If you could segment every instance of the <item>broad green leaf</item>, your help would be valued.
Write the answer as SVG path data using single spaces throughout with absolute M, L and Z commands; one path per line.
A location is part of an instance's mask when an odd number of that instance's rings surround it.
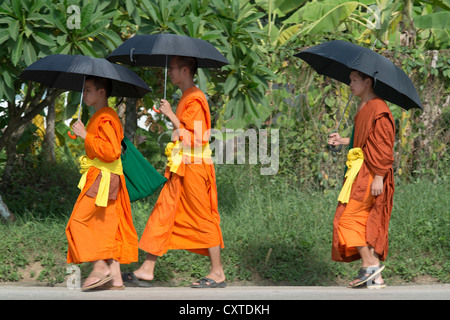
M 33 37 L 36 41 L 37 42 L 43 45 L 49 46 L 51 47 L 55 46 L 55 41 L 52 37 L 47 34 L 46 34 L 43 32 L 37 31 L 33 33 Z
M 16 66 L 18 63 L 22 54 L 23 48 L 23 34 L 21 34 L 20 36 L 19 34 L 18 40 L 12 50 L 11 56 L 11 60 L 14 66 Z
M 6 41 L 10 38 L 10 34 L 8 30 L 6 29 L 2 29 L 4 30 L 0 30 L 0 44 L 1 44 Z
M 100 58 L 99 53 L 94 50 L 90 45 L 85 42 L 80 42 L 78 46 L 83 54 L 89 56 Z
M 301 27 L 300 23 L 296 25 L 292 26 L 282 31 L 279 35 L 277 40 L 277 44 L 280 46 L 284 45 L 287 42 L 294 36 L 297 34 Z
M 236 76 L 232 75 L 227 78 L 227 79 L 224 86 L 224 94 L 228 94 L 231 90 L 235 88 L 238 83 L 238 79 Z
M 307 0 L 255 0 L 256 5 L 260 6 L 265 11 L 269 13 L 276 13 L 279 17 L 283 17 L 287 14 L 295 10 L 296 10 L 303 5 L 306 1 Z M 269 10 L 270 7 L 270 12 Z
M 155 22 L 159 21 L 157 14 L 152 2 L 149 0 L 141 0 L 141 9 L 144 8 L 144 12 Z
M 442 11 L 440 12 L 436 12 L 426 15 L 418 16 L 413 19 L 415 27 L 423 29 L 431 28 L 443 30 L 447 30 L 450 29 L 450 12 L 448 11 Z
M 27 66 L 32 64 L 33 63 L 37 60 L 36 52 L 31 42 L 27 40 L 25 40 L 23 46 L 23 57 L 24 61 Z
M 0 69 L 1 73 L 0 73 L 3 79 L 3 80 L 7 87 L 12 88 L 14 87 L 14 84 L 11 76 L 7 69 L 2 68 Z
M 92 25 L 91 26 L 87 31 L 89 33 L 83 34 L 83 38 L 94 37 L 98 35 L 104 30 L 105 30 L 107 25 L 110 22 L 106 21 L 102 21 Z
M 12 8 L 16 18 L 19 20 L 22 20 L 22 11 L 21 7 L 22 5 L 20 0 L 12 0 L 11 2 Z
M 15 41 L 17 41 L 17 38 L 19 34 L 20 28 L 20 24 L 19 20 L 13 20 L 9 25 L 9 29 L 10 37 Z
M 343 20 L 350 16 L 354 10 L 358 7 L 359 3 L 355 1 L 351 1 L 337 6 L 328 11 L 329 6 L 325 6 L 320 4 L 316 4 L 315 6 L 310 6 L 311 10 L 304 14 L 304 19 L 312 19 L 313 23 L 309 27 L 304 30 L 306 34 L 316 34 L 324 32 L 330 32 L 334 30 L 341 24 Z
M 8 16 L 3 16 L 5 17 L 0 17 L 0 24 L 7 24 L 8 26 L 16 20 L 14 19 L 13 18 Z
M 94 4 L 93 2 L 89 2 L 89 3 L 81 8 L 81 29 L 84 30 L 90 26 L 88 25 L 91 25 L 93 21 L 91 19 L 93 13 L 94 7 L 93 9 Z

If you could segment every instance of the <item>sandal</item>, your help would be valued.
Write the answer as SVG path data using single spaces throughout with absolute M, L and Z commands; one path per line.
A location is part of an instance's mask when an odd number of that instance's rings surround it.
M 357 279 L 355 280 L 359 280 L 357 282 L 350 285 L 349 286 L 349 287 L 354 288 L 360 287 L 361 285 L 365 284 L 369 281 L 373 280 L 377 275 L 381 273 L 381 272 L 385 267 L 384 265 L 380 263 L 380 265 L 376 266 L 370 266 L 366 268 L 360 268 Z
M 88 278 L 91 277 L 99 278 L 99 281 L 87 286 L 83 286 L 80 290 L 84 291 L 96 288 L 110 281 L 113 277 L 112 275 L 105 275 L 99 272 L 95 271 L 94 271 L 89 274 Z
M 381 274 L 378 274 L 375 278 L 370 281 L 366 282 L 367 288 L 370 289 L 381 289 L 386 288 L 386 284 L 384 282 L 381 278 Z
M 123 272 L 122 275 L 122 280 L 128 284 L 132 284 L 132 286 L 145 287 L 152 287 L 152 283 L 150 280 L 146 280 L 140 279 L 133 273 L 135 272 L 128 272 L 130 273 Z
M 96 290 L 124 290 L 125 288 L 125 286 L 124 285 L 120 286 L 113 286 L 112 284 L 106 283 L 106 284 L 99 286 L 93 289 Z
M 198 284 L 193 284 L 192 283 L 191 288 L 224 288 L 226 287 L 226 283 L 225 281 L 218 283 L 212 279 L 205 277 L 197 281 Z

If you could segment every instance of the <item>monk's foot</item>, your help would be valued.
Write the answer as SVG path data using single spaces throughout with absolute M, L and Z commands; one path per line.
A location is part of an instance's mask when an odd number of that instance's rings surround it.
M 124 283 L 128 286 L 148 287 L 152 287 L 153 285 L 151 281 L 153 280 L 153 275 L 150 276 L 150 275 L 142 273 L 136 271 L 134 272 L 123 272 L 122 275 L 122 279 Z M 139 276 L 136 274 L 138 272 Z
M 140 280 L 151 281 L 154 279 L 154 275 L 151 273 L 149 273 L 141 269 L 139 269 L 133 272 L 136 277 Z
M 216 286 L 222 287 L 225 285 L 225 281 L 226 279 L 225 275 L 222 271 L 221 273 L 211 273 L 206 276 L 198 281 L 193 283 L 192 282 L 192 287 L 203 287 L 207 286 L 218 287 Z
M 82 289 L 83 290 L 87 290 L 99 286 L 108 282 L 113 278 L 109 274 L 109 269 L 108 272 L 92 271 L 83 284 Z
M 120 287 L 124 285 L 122 277 L 122 276 L 119 272 L 119 274 L 114 275 L 111 281 L 111 285 L 115 287 Z

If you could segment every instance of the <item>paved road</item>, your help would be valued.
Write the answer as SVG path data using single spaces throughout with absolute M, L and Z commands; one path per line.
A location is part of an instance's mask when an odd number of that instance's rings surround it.
M 257 301 L 280 300 L 450 300 L 450 284 L 432 285 L 419 285 L 389 286 L 384 289 L 373 290 L 365 289 L 351 289 L 343 287 L 312 287 L 284 286 L 230 286 L 220 289 L 195 289 L 179 287 L 127 288 L 121 291 L 98 291 L 82 292 L 78 289 L 69 289 L 64 286 L 53 287 L 35 286 L 16 286 L 12 284 L 0 284 L 0 300 L 167 300 L 200 301 L 205 300 L 228 301 L 233 300 L 238 301 L 253 300 Z
M 0 300 L 38 300 L 39 310 L 55 311 L 50 307 L 47 309 L 41 300 L 46 300 L 53 304 L 53 300 L 60 300 L 58 310 L 72 310 L 78 315 L 81 309 L 77 310 L 62 306 L 61 300 L 88 300 L 107 300 L 115 304 L 112 308 L 99 301 L 95 302 L 96 309 L 106 312 L 114 309 L 117 314 L 124 314 L 124 310 L 145 311 L 150 316 L 155 309 L 159 313 L 163 310 L 165 319 L 226 319 L 245 318 L 284 319 L 308 317 L 320 314 L 324 318 L 328 316 L 335 317 L 338 309 L 327 304 L 323 304 L 324 300 L 348 300 L 349 308 L 359 306 L 374 316 L 384 309 L 373 309 L 374 304 L 366 304 L 366 300 L 416 300 L 445 300 L 450 300 L 450 285 L 391 286 L 384 289 L 375 290 L 363 289 L 351 289 L 343 287 L 311 287 L 277 286 L 230 286 L 220 289 L 196 289 L 177 287 L 129 288 L 122 291 L 100 291 L 82 292 L 78 289 L 69 289 L 63 286 L 51 287 L 0 285 Z M 399 318 L 403 318 L 407 315 L 416 316 L 417 308 L 406 307 L 402 304 L 389 309 L 389 313 L 393 318 L 395 313 L 399 313 Z M 20 310 L 20 314 L 29 313 L 32 318 L 36 316 L 36 308 L 28 307 L 20 301 L 16 310 Z M 120 301 L 116 306 L 115 300 L 138 300 L 139 306 L 135 302 L 133 307 Z M 445 312 L 443 303 L 440 308 L 432 307 L 439 315 L 440 309 Z M 1 306 L 8 304 L 14 301 L 0 301 Z M 355 304 L 355 300 L 362 300 L 363 304 Z M 342 310 L 346 308 L 340 301 L 339 305 Z

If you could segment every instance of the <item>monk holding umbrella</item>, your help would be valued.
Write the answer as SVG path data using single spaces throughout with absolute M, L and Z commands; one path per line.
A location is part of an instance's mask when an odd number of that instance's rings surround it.
M 183 249 L 210 257 L 211 266 L 210 273 L 191 286 L 195 288 L 221 288 L 226 286 L 224 273 L 221 261 L 221 250 L 224 246 L 220 225 L 215 172 L 208 141 L 211 124 L 209 105 L 203 92 L 195 86 L 194 75 L 198 67 L 220 67 L 229 62 L 211 45 L 204 40 L 169 34 L 159 35 L 137 36 L 126 41 L 109 56 L 107 60 L 146 66 L 156 66 L 165 67 L 172 82 L 181 89 L 182 95 L 174 113 L 170 104 L 165 98 L 161 100 L 158 111 L 165 115 L 172 123 L 174 128 L 172 139 L 165 151 L 168 160 L 164 175 L 168 180 L 163 188 L 155 205 L 139 242 L 139 248 L 147 252 L 146 259 L 139 269 L 133 272 L 123 274 L 123 279 L 127 282 L 140 286 L 150 286 L 149 281 L 154 279 L 154 270 L 157 259 L 171 249 Z
M 102 286 L 109 289 L 124 289 L 119 265 L 138 261 L 138 238 L 132 221 L 130 202 L 121 160 L 121 143 L 124 136 L 123 129 L 118 115 L 108 104 L 108 96 L 142 97 L 150 91 L 144 81 L 128 68 L 111 63 L 107 60 L 78 55 L 51 55 L 37 61 L 25 69 L 19 77 L 30 80 L 37 81 L 51 87 L 82 92 L 82 97 L 87 105 L 94 107 L 95 111 L 86 128 L 80 119 L 73 125 L 74 134 L 84 140 L 86 155 L 79 157 L 82 176 L 78 186 L 81 191 L 76 202 L 66 228 L 68 244 L 67 263 L 93 262 L 93 270 L 83 284 L 82 290 L 89 290 Z
M 393 151 L 395 134 L 395 126 L 392 114 L 384 99 L 394 103 L 406 109 L 415 108 L 422 108 L 417 92 L 408 76 L 388 59 L 366 48 L 344 41 L 332 41 L 306 49 L 296 55 L 311 65 L 318 73 L 326 75 L 349 85 L 353 95 L 359 97 L 360 101 L 354 121 L 354 130 L 351 138 L 343 138 L 336 132 L 330 135 L 328 143 L 332 146 L 349 145 L 345 181 L 338 199 L 338 204 L 335 214 L 333 229 L 332 260 L 348 262 L 361 259 L 363 263 L 355 280 L 348 286 L 354 288 L 365 286 L 372 288 L 383 288 L 385 285 L 381 275 L 384 266 L 380 261 L 385 261 L 388 251 L 388 228 L 393 205 L 394 182 L 392 165 L 394 161 Z

